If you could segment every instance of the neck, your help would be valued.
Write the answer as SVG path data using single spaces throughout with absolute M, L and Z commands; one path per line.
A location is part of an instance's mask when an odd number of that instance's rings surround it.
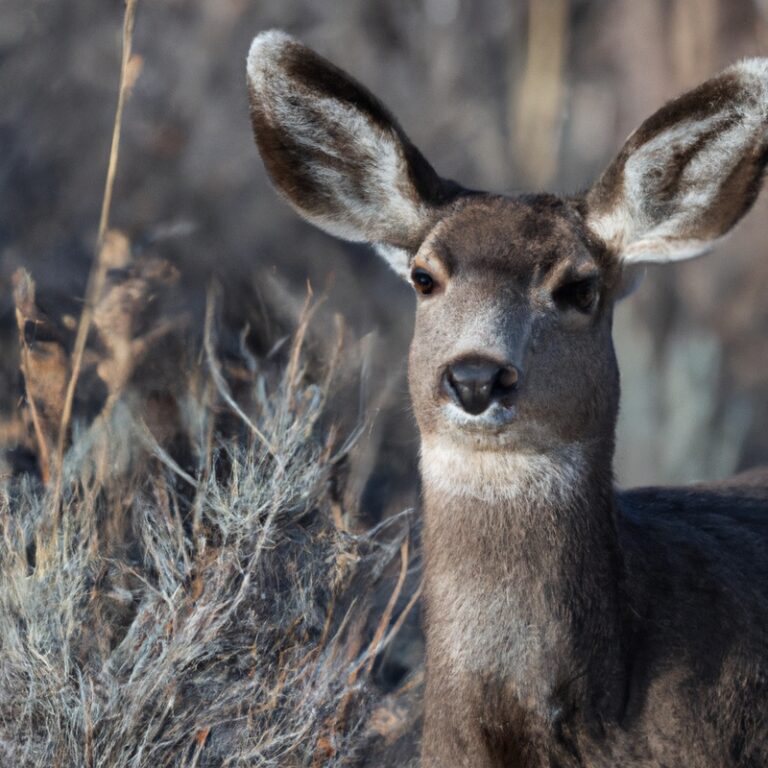
M 605 702 L 606 680 L 621 680 L 622 621 L 620 596 L 623 568 L 615 522 L 610 450 L 574 444 L 545 454 L 500 453 L 477 451 L 427 439 L 422 444 L 421 464 L 425 501 L 425 532 L 427 559 L 428 648 L 450 658 L 455 667 L 503 681 L 517 697 L 545 714 L 565 704 L 557 699 L 579 699 L 579 706 L 614 706 L 616 702 Z

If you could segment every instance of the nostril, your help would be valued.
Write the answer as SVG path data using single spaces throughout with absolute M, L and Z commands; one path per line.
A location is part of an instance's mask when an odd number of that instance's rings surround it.
M 516 367 L 509 365 L 511 366 L 504 366 L 500 371 L 497 377 L 497 383 L 503 390 L 510 390 L 517 386 L 519 379 L 519 372 Z
M 475 358 L 461 360 L 447 367 L 443 379 L 443 387 L 447 394 L 464 410 L 473 415 L 477 415 L 485 411 L 491 403 L 498 400 L 506 405 L 519 380 L 519 371 L 512 365 L 503 366 L 490 359 Z

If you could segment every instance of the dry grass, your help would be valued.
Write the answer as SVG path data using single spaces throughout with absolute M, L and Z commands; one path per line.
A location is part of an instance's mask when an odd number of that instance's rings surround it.
M 210 290 L 203 327 L 171 300 L 179 271 L 163 257 L 134 253 L 127 236 L 109 228 L 124 105 L 137 71 L 131 48 L 136 0 L 126 0 L 119 93 L 95 252 L 79 320 L 50 316 L 39 308 L 35 280 L 20 268 L 12 280 L 24 394 L 19 415 L 4 425 L 3 434 L 24 446 L 34 460 L 32 467 L 6 474 L 0 492 L 0 764 L 28 768 L 156 768 L 160 766 L 309 766 L 405 765 L 413 759 L 420 677 L 417 669 L 397 691 L 384 691 L 375 679 L 376 668 L 418 600 L 418 563 L 412 562 L 408 515 L 398 515 L 370 532 L 356 530 L 343 468 L 351 463 L 363 424 L 352 425 L 347 435 L 326 411 L 343 351 L 343 327 L 337 318 L 337 339 L 325 348 L 326 369 L 309 374 L 304 347 L 317 305 L 309 294 L 282 364 L 252 357 L 242 329 L 219 329 L 239 336 L 239 354 L 221 363 L 216 318 L 217 291 Z
M 238 375 L 237 399 L 217 357 L 212 304 L 206 322 L 207 367 L 196 369 L 176 404 L 185 459 L 160 443 L 147 424 L 135 392 L 121 379 L 121 389 L 87 428 L 81 425 L 63 463 L 60 516 L 55 484 L 20 476 L 2 489 L 0 525 L 0 764 L 33 767 L 66 766 L 319 766 L 389 764 L 381 753 L 414 732 L 409 690 L 385 698 L 371 677 L 376 657 L 384 652 L 416 599 L 403 590 L 411 571 L 406 517 L 395 518 L 377 532 L 355 534 L 341 524 L 337 468 L 355 447 L 322 418 L 334 372 L 312 384 L 301 349 L 312 312 L 306 307 L 283 369 L 265 365 Z

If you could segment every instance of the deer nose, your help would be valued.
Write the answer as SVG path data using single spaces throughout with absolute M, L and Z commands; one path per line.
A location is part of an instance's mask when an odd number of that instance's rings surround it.
M 507 399 L 516 389 L 520 374 L 517 368 L 510 364 L 503 364 L 487 358 L 476 357 L 461 360 L 448 366 L 444 374 L 443 381 L 444 388 L 463 410 L 472 415 L 477 415 L 485 411 L 492 402 Z

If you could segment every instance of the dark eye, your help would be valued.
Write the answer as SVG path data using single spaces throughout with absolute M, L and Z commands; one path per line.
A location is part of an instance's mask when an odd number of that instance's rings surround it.
M 423 295 L 428 295 L 432 293 L 435 287 L 435 282 L 431 275 L 426 270 L 417 267 L 412 271 L 411 276 L 412 281 L 417 291 Z
M 560 310 L 575 309 L 583 313 L 588 313 L 594 308 L 598 294 L 597 287 L 597 281 L 594 277 L 569 282 L 556 289 L 553 294 L 553 298 L 556 305 Z

